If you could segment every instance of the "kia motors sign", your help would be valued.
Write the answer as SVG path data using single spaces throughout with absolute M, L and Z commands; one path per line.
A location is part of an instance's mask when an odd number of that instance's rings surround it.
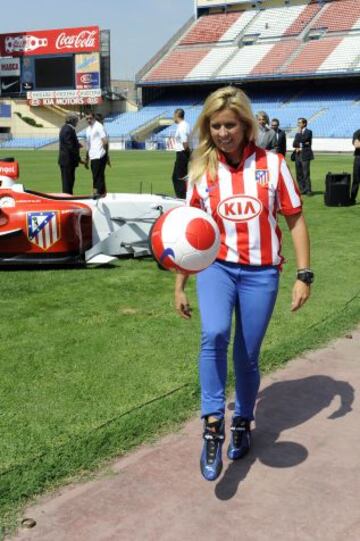
M 87 27 L 83 27 L 53 30 L 30 31 L 7 34 L 0 34 L 0 56 L 9 56 L 13 57 L 55 54 L 97 52 L 100 46 L 100 35 L 98 26 L 91 26 Z
M 49 106 L 58 105 L 62 106 L 77 105 L 97 105 L 103 103 L 103 97 L 82 97 L 78 96 L 71 98 L 51 98 L 33 99 L 27 100 L 28 105 L 33 107 L 40 106 Z
M 9 58 L 3 58 L 1 59 L 0 60 L 0 77 L 19 76 L 20 76 L 20 60 L 16 58 L 15 59 Z

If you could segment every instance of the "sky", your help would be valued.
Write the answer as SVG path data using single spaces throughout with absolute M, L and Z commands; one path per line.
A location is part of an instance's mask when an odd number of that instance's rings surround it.
M 2 15 L 0 19 L 0 34 L 10 32 L 65 28 L 82 26 L 97 25 L 102 29 L 111 29 L 111 73 L 112 79 L 128 79 L 133 80 L 136 73 L 174 34 L 194 13 L 194 0 L 61 0 L 56 2 L 52 0 L 17 0 L 13 2 L 9 0 L 1 0 L 2 8 Z

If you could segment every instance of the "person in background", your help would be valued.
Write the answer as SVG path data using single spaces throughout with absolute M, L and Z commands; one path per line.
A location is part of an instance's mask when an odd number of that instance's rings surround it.
M 230 441 L 226 452 L 230 460 L 242 459 L 249 451 L 251 443 L 251 423 L 254 418 L 254 409 L 260 381 L 259 364 L 260 347 L 272 314 L 278 291 L 280 269 L 284 261 L 281 251 L 281 235 L 277 221 L 277 213 L 283 214 L 291 233 L 297 266 L 292 294 L 291 311 L 297 311 L 309 298 L 313 274 L 310 268 L 310 248 L 307 227 L 303 215 L 300 195 L 283 156 L 257 147 L 255 143 L 258 129 L 248 98 L 240 89 L 231 86 L 218 89 L 208 96 L 196 125 L 199 142 L 190 162 L 187 196 L 187 204 L 202 209 L 211 214 L 219 226 L 221 245 L 215 262 L 196 276 L 198 301 L 201 321 L 201 342 L 199 362 L 201 393 L 201 416 L 204 422 L 203 445 L 200 460 L 201 473 L 206 480 L 215 480 L 220 474 L 222 467 L 222 447 L 225 437 L 224 417 L 225 413 L 225 393 L 227 373 L 227 351 L 230 339 L 233 316 L 235 312 L 235 328 L 233 350 L 235 378 L 235 407 L 230 430 Z M 191 308 L 185 291 L 188 275 L 177 272 L 175 284 L 175 307 L 180 316 L 186 319 L 191 318 Z
M 188 170 L 188 165 L 191 152 L 190 147 L 190 126 L 185 120 L 185 113 L 183 109 L 179 108 L 174 111 L 174 121 L 176 124 L 175 142 L 176 158 L 173 170 L 172 179 L 175 193 L 177 198 L 185 199 L 186 195 L 186 182 Z
M 80 156 L 80 149 L 82 145 L 79 142 L 76 133 L 76 127 L 78 123 L 78 115 L 75 113 L 70 113 L 65 118 L 65 123 L 62 127 L 59 134 L 59 151 L 58 162 L 61 172 L 62 188 L 62 192 L 72 196 L 75 182 L 75 171 L 79 164 L 80 163 L 84 163 Z
M 353 135 L 352 143 L 354 147 L 354 153 L 353 172 L 352 185 L 351 189 L 350 200 L 351 204 L 356 204 L 356 198 L 358 193 L 360 182 L 360 129 L 355 131 Z
M 285 158 L 286 154 L 287 147 L 286 138 L 286 134 L 284 130 L 280 129 L 279 125 L 279 121 L 276 117 L 271 120 L 271 129 L 275 132 L 276 136 L 276 145 L 275 149 L 277 153 L 282 154 Z
M 258 135 L 256 143 L 258 147 L 263 148 L 267 150 L 275 151 L 277 143 L 276 136 L 275 132 L 269 128 L 269 117 L 265 111 L 259 111 L 256 116 L 258 123 Z
M 88 127 L 86 130 L 86 142 L 87 148 L 86 165 L 90 164 L 93 180 L 93 192 L 96 197 L 104 196 L 106 194 L 105 175 L 105 170 L 107 163 L 108 137 L 103 125 L 96 119 L 94 113 L 91 112 L 86 114 L 86 119 L 88 123 Z
M 295 150 L 295 163 L 297 180 L 301 194 L 312 195 L 312 191 L 310 173 L 310 162 L 315 158 L 312 149 L 312 131 L 307 128 L 307 119 L 300 117 L 297 122 L 298 129 L 293 142 L 293 147 Z
M 111 167 L 111 162 L 109 154 L 109 141 L 106 146 L 106 152 L 107 160 L 106 162 L 109 167 Z M 95 119 L 103 125 L 104 125 L 104 119 L 102 114 L 100 113 L 96 113 L 95 115 Z M 108 140 L 108 136 L 107 134 L 107 138 Z

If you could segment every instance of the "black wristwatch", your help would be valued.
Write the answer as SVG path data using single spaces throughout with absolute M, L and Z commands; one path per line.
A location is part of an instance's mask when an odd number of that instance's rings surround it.
M 314 274 L 312 270 L 307 268 L 303 268 L 305 269 L 298 269 L 297 274 L 297 279 L 307 284 L 308 285 L 312 284 L 314 280 Z

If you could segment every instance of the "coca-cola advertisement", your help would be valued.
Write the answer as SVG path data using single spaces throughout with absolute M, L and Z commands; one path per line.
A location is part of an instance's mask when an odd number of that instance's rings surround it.
M 40 55 L 94 52 L 99 51 L 100 43 L 98 26 L 82 27 L 52 30 L 30 31 L 4 34 L 0 34 L 0 56 L 8 56 L 12 57 L 27 56 L 36 56 Z

